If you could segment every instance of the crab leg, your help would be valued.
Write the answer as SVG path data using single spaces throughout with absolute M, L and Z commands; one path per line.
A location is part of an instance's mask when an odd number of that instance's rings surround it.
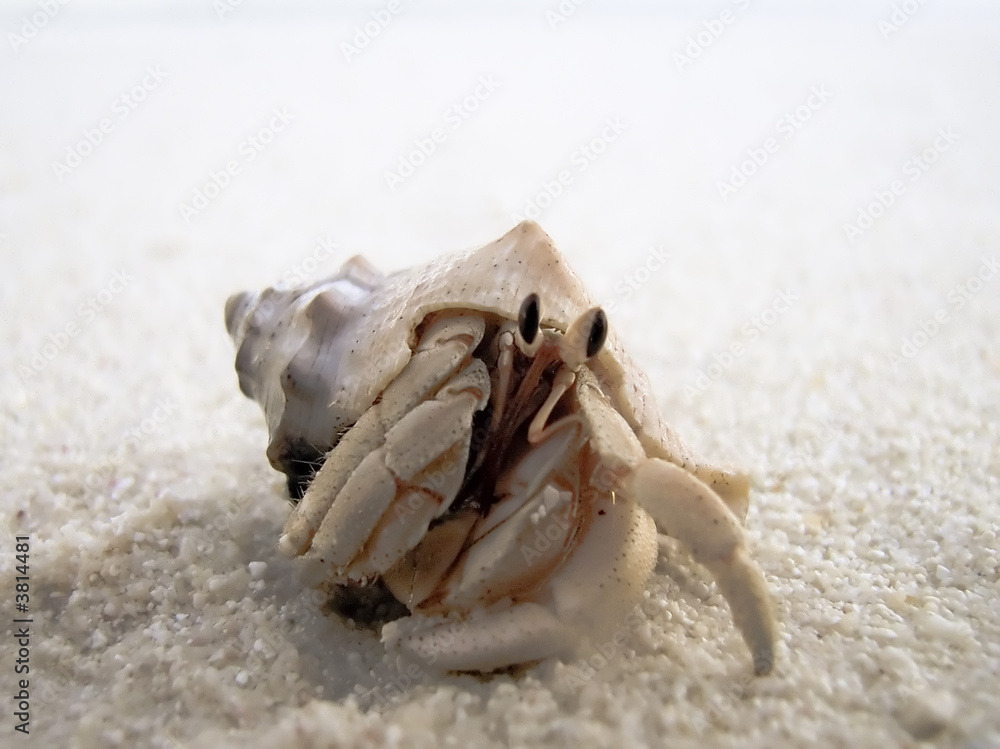
M 541 442 L 556 431 L 572 421 L 579 421 L 578 417 L 572 415 L 546 426 L 553 409 L 558 401 L 573 385 L 576 380 L 577 372 L 587 360 L 598 352 L 603 344 L 607 331 L 606 317 L 600 307 L 595 307 L 588 310 L 573 321 L 565 334 L 560 338 L 556 347 L 559 358 L 564 362 L 556 373 L 550 394 L 529 425 L 528 440 L 533 445 Z
M 609 404 L 591 373 L 584 369 L 580 373 L 576 392 L 581 416 L 589 426 L 590 444 L 599 460 L 591 480 L 591 485 L 612 488 L 645 509 L 661 531 L 688 545 L 695 559 L 711 572 L 730 607 L 734 619 L 753 655 L 755 671 L 760 675 L 769 672 L 773 663 L 776 628 L 769 595 L 762 573 L 747 554 L 741 521 L 720 495 L 701 480 L 684 469 L 663 459 L 646 457 L 635 435 L 619 413 Z
M 491 425 L 498 424 L 504 412 L 513 368 L 514 335 L 508 331 L 500 334 L 498 342 L 499 353 L 497 361 L 498 375 L 498 386 L 496 390 L 491 421 Z
M 553 409 L 558 401 L 573 384 L 577 375 L 566 366 L 562 366 L 555 375 L 551 392 L 543 405 L 536 414 L 529 425 L 528 440 L 530 444 L 536 445 L 544 441 L 558 430 L 570 422 L 580 420 L 574 416 L 567 416 L 552 424 L 547 423 Z
M 664 460 L 651 458 L 640 463 L 624 480 L 622 491 L 647 510 L 662 531 L 686 544 L 690 549 L 695 560 L 703 565 L 712 573 L 721 592 L 729 604 L 735 621 L 752 653 L 756 674 L 767 674 L 773 665 L 776 626 L 764 577 L 747 553 L 742 529 L 736 517 L 719 496 L 706 485 L 686 471 Z
M 441 569 L 433 586 L 427 586 L 425 598 L 416 598 L 404 589 L 409 605 L 419 607 L 422 612 L 468 611 L 537 587 L 565 557 L 580 523 L 580 508 L 573 488 L 579 484 L 579 475 L 569 458 L 579 450 L 580 424 L 575 420 L 567 422 L 545 442 L 532 448 L 509 471 L 499 478 L 496 487 L 498 498 L 484 517 L 480 517 L 463 540 L 462 559 L 457 563 Z M 426 550 L 442 548 L 441 541 L 428 535 L 410 556 L 419 558 Z M 404 572 L 408 564 L 404 562 L 403 568 L 390 574 L 390 588 L 402 582 L 396 572 Z
M 314 539 L 314 549 L 329 549 L 343 559 L 347 549 L 364 542 L 364 547 L 343 571 L 349 578 L 366 580 L 386 571 L 424 538 L 431 522 L 449 509 L 462 484 L 470 450 L 473 414 L 484 407 L 489 391 L 489 376 L 482 361 L 475 360 L 441 391 L 435 399 L 421 404 L 389 431 L 384 447 L 377 452 L 383 464 L 373 473 L 390 475 L 393 485 L 393 496 L 377 524 L 358 525 L 356 518 L 372 516 L 367 498 L 338 498 Z M 363 485 L 372 479 L 364 475 L 357 477 Z M 339 543 L 332 539 L 340 537 L 347 541 Z
M 488 672 L 514 664 L 534 661 L 556 655 L 569 653 L 578 646 L 578 634 L 550 612 L 547 606 L 528 602 L 488 611 L 481 609 L 465 620 L 436 617 L 410 617 L 389 623 L 382 629 L 382 641 L 389 649 L 397 649 L 436 671 L 471 671 Z
M 412 617 L 395 621 L 383 627 L 382 641 L 434 669 L 462 671 L 486 671 L 557 655 L 569 655 L 589 638 L 604 646 L 621 614 L 635 604 L 654 565 L 657 551 L 655 528 L 650 517 L 632 502 L 615 502 L 604 493 L 589 493 L 585 501 L 594 505 L 589 529 L 579 544 L 548 581 L 526 599 L 517 600 L 513 605 L 477 609 L 461 620 L 442 617 Z
M 474 360 L 456 378 L 444 386 L 435 398 L 419 404 L 388 431 L 383 445 L 366 456 L 347 480 L 315 534 L 308 556 L 333 567 L 337 574 L 364 580 L 390 567 L 421 539 L 432 519 L 447 509 L 461 485 L 469 448 L 473 414 L 484 406 L 489 392 L 489 376 L 482 361 Z M 408 514 L 400 502 L 408 504 L 411 509 Z
M 481 316 L 457 316 L 441 317 L 429 327 L 407 365 L 383 393 L 381 399 L 364 413 L 330 453 L 301 501 L 290 515 L 279 543 L 280 550 L 288 557 L 301 555 L 309 549 L 315 534 L 349 479 L 369 455 L 382 445 L 388 431 L 459 370 L 483 337 L 484 323 Z

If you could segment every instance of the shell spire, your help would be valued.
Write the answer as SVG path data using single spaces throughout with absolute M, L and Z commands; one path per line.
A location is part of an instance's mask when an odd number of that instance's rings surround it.
M 385 276 L 360 255 L 348 260 L 335 275 L 307 286 L 291 288 L 271 287 L 261 292 L 241 292 L 230 296 L 225 305 L 225 324 L 237 350 L 235 365 L 242 393 L 258 402 L 264 412 L 270 436 L 267 455 L 272 466 L 288 475 L 289 490 L 293 497 L 300 497 L 304 479 L 313 473 L 317 461 L 337 443 L 338 435 L 357 418 L 333 401 L 334 384 L 339 380 L 343 346 L 353 344 L 355 322 L 363 314 L 372 293 Z
M 272 466 L 286 473 L 291 494 L 297 499 L 320 459 L 337 443 L 339 436 L 365 412 L 409 361 L 420 323 L 432 312 L 457 308 L 475 310 L 516 321 L 521 303 L 533 291 L 545 299 L 543 325 L 565 332 L 570 322 L 594 304 L 579 278 L 537 223 L 525 220 L 498 239 L 484 246 L 443 255 L 425 264 L 385 275 L 360 256 L 351 257 L 334 276 L 301 288 L 272 287 L 258 293 L 245 292 L 231 296 L 226 304 L 226 326 L 237 347 L 236 367 L 242 392 L 262 405 L 270 434 L 267 455 Z M 624 349 L 612 325 L 603 348 L 589 364 L 605 391 L 637 434 L 647 453 L 665 458 L 694 472 L 725 495 L 742 496 L 738 501 L 746 512 L 747 477 L 716 471 L 693 456 L 660 414 L 646 377 Z

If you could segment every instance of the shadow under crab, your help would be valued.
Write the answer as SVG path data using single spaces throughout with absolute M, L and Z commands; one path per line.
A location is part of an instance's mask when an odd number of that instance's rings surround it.
M 484 247 L 439 258 L 421 267 L 385 275 L 357 256 L 332 277 L 303 288 L 236 295 L 226 303 L 226 325 L 236 344 L 241 389 L 264 409 L 271 438 L 267 453 L 272 465 L 287 474 L 294 506 L 278 544 L 284 554 L 300 558 L 304 574 L 335 593 L 335 609 L 358 612 L 391 611 L 380 588 L 386 589 L 410 614 L 382 625 L 385 645 L 450 671 L 490 671 L 569 652 L 609 631 L 640 595 L 656 561 L 656 529 L 685 543 L 697 561 L 710 570 L 754 656 L 755 672 L 770 671 L 776 634 L 771 604 L 763 576 L 745 549 L 742 526 L 748 504 L 749 476 L 696 459 L 658 412 L 646 380 L 549 238 L 530 221 Z M 359 595 L 348 586 L 371 587 L 371 594 Z

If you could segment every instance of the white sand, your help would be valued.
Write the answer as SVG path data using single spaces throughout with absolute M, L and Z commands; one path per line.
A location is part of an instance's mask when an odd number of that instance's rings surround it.
M 928 3 L 886 41 L 876 25 L 894 12 L 889 2 L 822 15 L 733 2 L 733 21 L 694 63 L 680 71 L 672 58 L 724 5 L 644 18 L 585 3 L 554 32 L 544 18 L 555 2 L 490 17 L 408 5 L 349 66 L 339 47 L 378 5 L 360 6 L 340 17 L 287 21 L 249 1 L 220 22 L 205 1 L 178 13 L 118 18 L 113 4 L 73 0 L 23 48 L 0 48 L 0 298 L 3 304 L 1 593 L 13 601 L 15 533 L 31 535 L 31 737 L 13 734 L 14 652 L 10 635 L 1 650 L 2 746 L 300 747 L 387 746 L 913 746 L 924 736 L 943 746 L 1000 746 L 1000 591 L 997 548 L 1000 399 L 1000 275 L 973 283 L 960 310 L 954 293 L 1000 252 L 999 15 L 969 3 Z M 544 662 L 520 679 L 418 676 L 410 686 L 386 661 L 376 635 L 323 615 L 275 549 L 286 510 L 282 479 L 264 460 L 266 436 L 259 408 L 239 394 L 221 312 L 227 294 L 276 282 L 309 258 L 317 276 L 359 251 L 387 270 L 496 238 L 561 169 L 573 180 L 538 219 L 580 271 L 650 375 L 666 415 L 706 455 L 740 460 L 755 471 L 748 537 L 778 602 L 782 638 L 774 675 L 754 680 L 747 654 L 709 577 L 668 543 L 640 608 L 625 621 L 624 646 L 605 664 Z M 232 159 L 241 170 L 201 214 L 185 224 L 178 207 Z M 383 174 L 438 127 L 445 142 L 393 192 Z M 51 165 L 106 116 L 114 128 L 60 183 Z M 897 179 L 901 193 L 861 237 L 850 243 L 842 226 Z M 772 136 L 774 154 L 725 201 L 716 184 Z M 239 147 L 283 106 L 294 119 L 251 162 Z M 456 130 L 444 113 L 476 90 L 481 75 L 499 84 Z M 166 76 L 124 120 L 118 100 L 158 64 Z M 786 139 L 778 119 L 808 103 L 812 87 L 826 87 L 827 99 Z M 609 116 L 625 129 L 592 163 L 574 152 L 601 133 Z M 0 17 L 5 35 L 38 6 L 12 2 Z M 671 254 L 664 269 L 644 272 L 651 246 Z M 917 333 L 940 309 L 945 321 L 929 340 Z M 782 290 L 796 298 L 783 314 L 766 313 Z M 923 345 L 894 368 L 905 335 Z M 926 172 L 905 163 L 935 145 Z M 715 376 L 702 391 L 684 396 L 701 371 Z M 317 246 L 327 236 L 340 246 L 329 258 Z

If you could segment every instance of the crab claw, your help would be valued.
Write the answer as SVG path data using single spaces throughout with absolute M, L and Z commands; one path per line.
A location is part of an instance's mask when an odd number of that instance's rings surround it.
M 747 554 L 742 528 L 736 517 L 719 496 L 705 484 L 682 468 L 658 458 L 649 458 L 640 462 L 624 479 L 622 488 L 627 495 L 650 514 L 661 531 L 687 545 L 696 561 L 703 565 L 712 573 L 721 592 L 729 604 L 734 620 L 753 656 L 755 674 L 767 674 L 773 666 L 776 635 L 776 624 L 771 608 L 770 598 L 762 572 Z

